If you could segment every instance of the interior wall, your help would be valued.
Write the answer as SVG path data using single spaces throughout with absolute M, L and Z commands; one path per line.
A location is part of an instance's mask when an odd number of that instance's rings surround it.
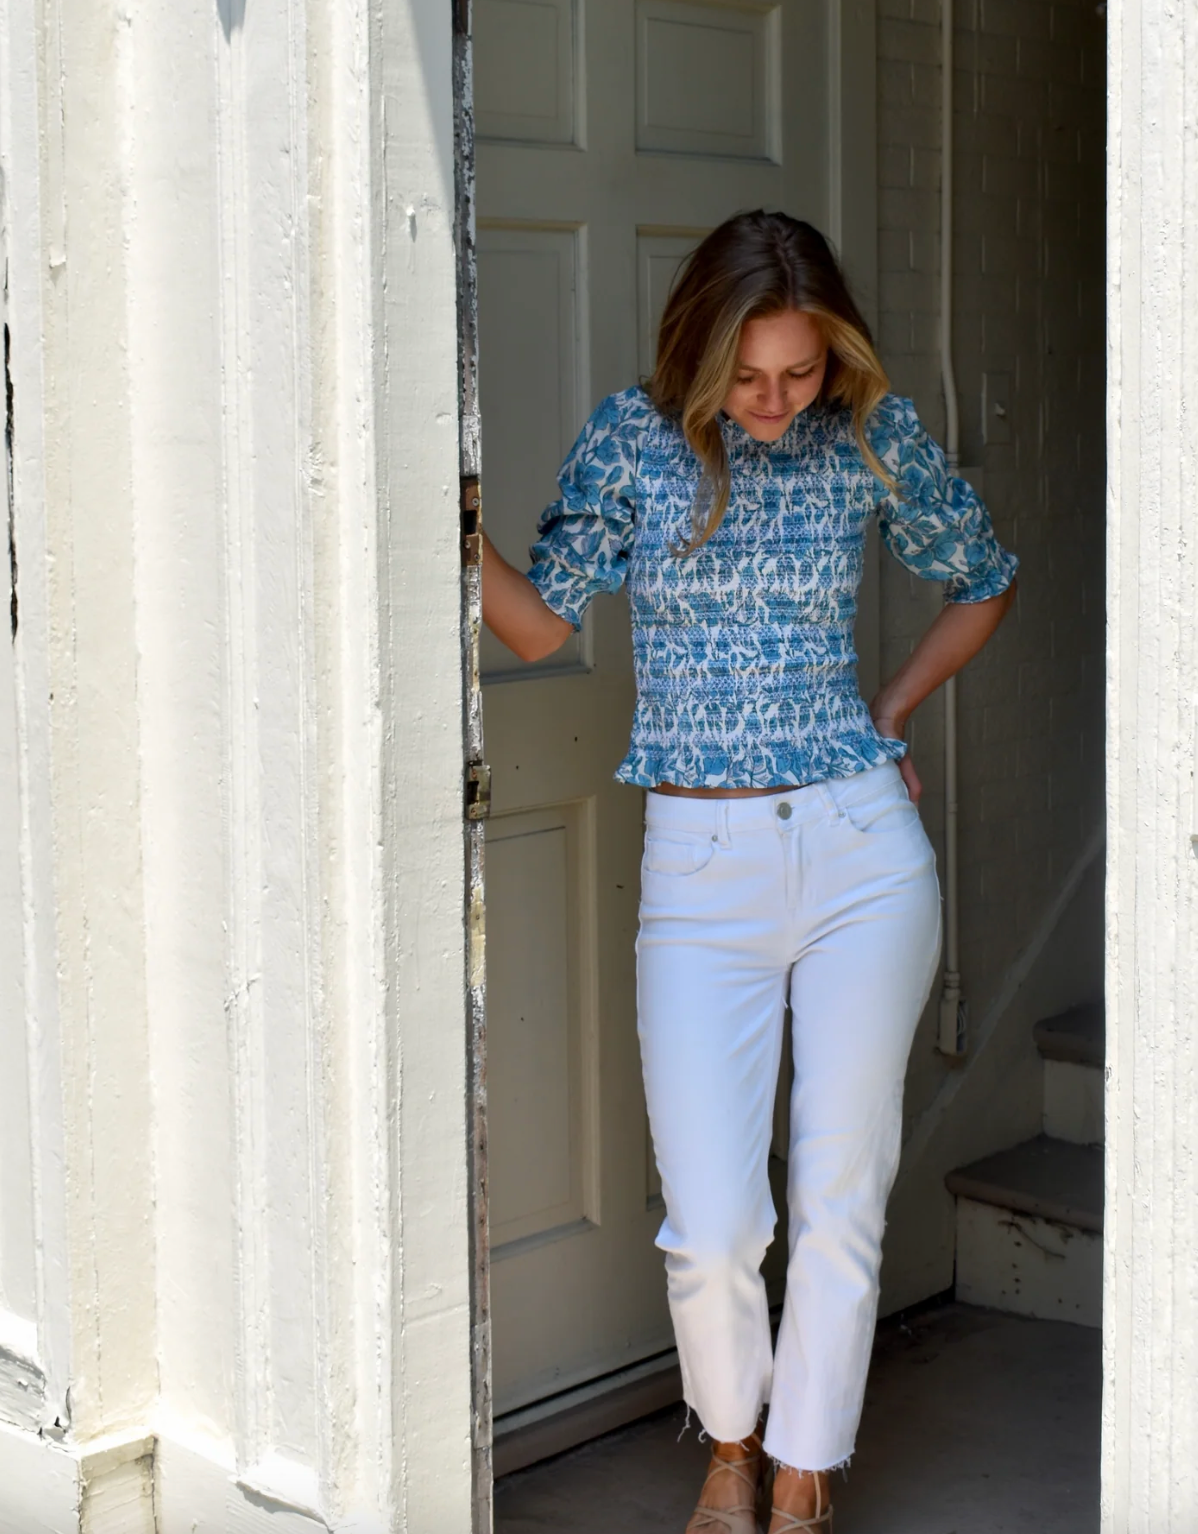
M 962 977 L 975 1042 L 960 1064 L 938 1054 L 936 991 L 917 1034 L 907 1085 L 907 1148 L 891 1214 L 883 1299 L 890 1310 L 952 1283 L 952 1205 L 942 1177 L 952 1166 L 1036 1131 L 1039 1075 L 1029 1029 L 1037 1014 L 1102 993 L 1102 921 L 1091 889 L 1103 814 L 1104 228 L 1105 22 L 1093 0 L 955 0 L 954 352 L 961 409 L 961 461 L 988 503 L 999 538 L 1022 558 L 1019 599 L 999 633 L 959 681 Z M 943 438 L 944 412 L 939 360 L 941 0 L 879 0 L 879 345 L 896 391 L 913 398 L 928 429 Z M 936 613 L 941 593 L 884 559 L 882 575 L 883 673 L 892 674 Z M 925 786 L 922 812 L 940 857 L 943 844 L 943 704 L 938 696 L 917 713 L 908 735 Z M 962 1071 L 984 1086 L 979 1099 L 961 1087 Z

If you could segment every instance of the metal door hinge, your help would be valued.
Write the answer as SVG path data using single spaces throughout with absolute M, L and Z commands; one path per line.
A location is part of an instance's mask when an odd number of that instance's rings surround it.
M 460 505 L 461 519 L 461 554 L 463 567 L 473 567 L 481 564 L 482 552 L 482 515 L 480 482 L 478 476 L 464 476 L 461 481 Z
M 476 821 L 485 819 L 489 816 L 491 807 L 491 770 L 489 764 L 477 760 L 467 763 L 465 800 L 467 819 Z

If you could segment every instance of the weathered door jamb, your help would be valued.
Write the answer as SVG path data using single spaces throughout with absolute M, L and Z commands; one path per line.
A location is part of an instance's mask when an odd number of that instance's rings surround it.
M 457 261 L 462 568 L 462 631 L 464 731 L 463 813 L 466 884 L 467 1120 L 470 1216 L 473 1534 L 490 1534 L 492 1527 L 492 1425 L 486 1098 L 486 1031 L 484 939 L 484 820 L 489 804 L 489 772 L 484 762 L 479 657 L 481 610 L 481 558 L 480 431 L 478 402 L 474 139 L 470 0 L 452 0 L 455 175 L 455 240 Z

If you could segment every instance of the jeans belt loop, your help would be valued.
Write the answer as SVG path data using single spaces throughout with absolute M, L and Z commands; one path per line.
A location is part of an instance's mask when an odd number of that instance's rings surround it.
M 730 801 L 726 799 L 716 800 L 716 810 L 718 845 L 725 850 L 731 847 L 730 816 Z
M 829 821 L 837 821 L 843 817 L 843 811 L 837 801 L 826 780 L 821 780 L 816 785 L 822 805 L 827 813 Z

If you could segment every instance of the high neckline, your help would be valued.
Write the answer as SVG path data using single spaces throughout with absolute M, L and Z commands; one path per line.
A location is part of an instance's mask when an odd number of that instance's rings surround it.
M 727 451 L 750 454 L 754 456 L 768 457 L 773 451 L 792 447 L 797 439 L 808 427 L 813 413 L 820 407 L 814 402 L 795 416 L 781 436 L 771 441 L 765 441 L 754 436 L 724 412 L 720 412 L 720 427 Z

